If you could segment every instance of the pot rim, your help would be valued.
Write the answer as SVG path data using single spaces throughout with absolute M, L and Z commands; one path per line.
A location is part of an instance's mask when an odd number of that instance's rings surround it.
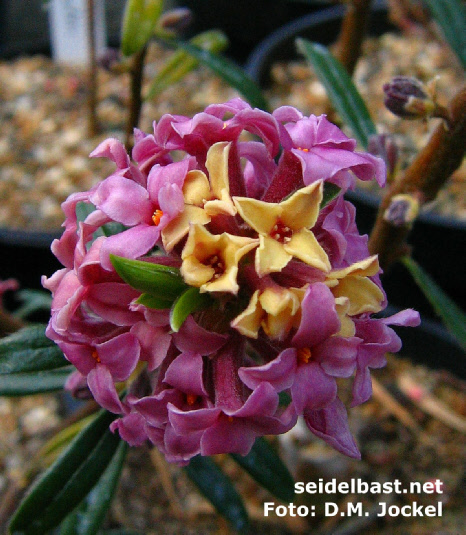
M 4 227 L 0 227 L 0 244 L 7 245 L 21 246 L 41 248 L 45 248 L 49 247 L 54 239 L 58 239 L 62 234 L 63 230 L 51 231 L 46 231 L 22 229 L 16 229 Z
M 315 26 L 335 22 L 341 19 L 346 9 L 345 5 L 341 4 L 302 16 L 284 25 L 273 32 L 258 45 L 251 53 L 245 65 L 245 71 L 257 84 L 261 85 L 267 71 L 271 64 L 266 58 L 277 53 L 284 44 L 289 42 L 299 34 Z M 466 221 L 461 219 L 430 212 L 421 212 L 416 221 L 455 230 L 466 230 Z M 381 201 L 380 197 L 365 191 L 357 190 L 351 190 L 346 194 L 349 199 L 353 199 L 377 209 Z M 386 0 L 376 0 L 372 8 L 372 12 L 378 14 L 387 12 L 387 5 Z

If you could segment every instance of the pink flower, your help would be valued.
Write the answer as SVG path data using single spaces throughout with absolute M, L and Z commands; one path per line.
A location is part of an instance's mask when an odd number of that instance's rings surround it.
M 213 105 L 191 118 L 165 114 L 154 126 L 151 135 L 135 130 L 135 144 L 130 158 L 121 142 L 112 138 L 100 144 L 90 156 L 109 158 L 116 166 L 115 172 L 88 191 L 74 194 L 63 203 L 65 219 L 63 236 L 51 246 L 64 268 L 42 282 L 53 294 L 52 313 L 46 332 L 77 370 L 66 384 L 76 395 L 90 394 L 104 408 L 120 415 L 110 427 L 132 446 L 151 441 L 170 461 L 186 465 L 193 456 L 223 453 L 248 454 L 257 436 L 286 433 L 302 416 L 310 431 L 344 454 L 358 458 L 360 453 L 349 429 L 346 409 L 338 394 L 340 381 L 353 380 L 353 405 L 364 402 L 371 395 L 370 369 L 385 365 L 385 351 L 398 351 L 401 342 L 389 325 L 416 325 L 419 315 L 409 310 L 383 320 L 372 317 L 386 307 L 377 257 L 369 254 L 366 238 L 357 231 L 354 208 L 342 195 L 356 179 L 384 181 L 383 160 L 355 151 L 356 144 L 324 117 L 305 117 L 295 108 L 283 107 L 270 114 L 254 108 L 239 98 Z M 337 184 L 342 190 L 335 200 L 321 207 L 327 182 Z M 95 209 L 80 222 L 77 213 L 81 203 Z M 118 263 L 110 254 L 126 258 Z

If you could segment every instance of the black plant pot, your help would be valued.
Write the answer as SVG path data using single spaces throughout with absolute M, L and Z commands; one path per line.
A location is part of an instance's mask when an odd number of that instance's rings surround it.
M 52 253 L 50 247 L 52 240 L 60 236 L 60 232 L 43 232 L 37 231 L 15 230 L 0 228 L 0 280 L 4 280 L 10 278 L 14 278 L 18 280 L 22 288 L 35 289 L 41 289 L 41 275 L 45 275 L 50 276 L 57 270 L 63 267 Z
M 408 240 L 413 249 L 413 256 L 447 293 L 462 307 L 466 301 L 465 272 L 460 252 L 466 249 L 466 222 L 432 214 L 424 213 L 417 219 Z M 247 61 L 245 68 L 248 74 L 261 86 L 266 87 L 270 80 L 270 71 L 274 62 L 298 57 L 294 40 L 299 36 L 327 45 L 333 44 L 338 34 L 345 8 L 340 5 L 301 17 L 283 26 L 272 33 L 254 49 Z M 401 307 L 414 307 L 427 316 L 435 317 L 433 310 L 404 267 L 398 264 L 392 267 L 384 276 L 384 285 L 391 303 Z M 360 232 L 369 234 L 375 220 L 380 198 L 367 192 L 348 192 L 347 196 L 357 208 L 357 221 Z M 371 15 L 369 30 L 370 35 L 377 36 L 394 29 L 388 22 L 385 1 L 375 2 Z

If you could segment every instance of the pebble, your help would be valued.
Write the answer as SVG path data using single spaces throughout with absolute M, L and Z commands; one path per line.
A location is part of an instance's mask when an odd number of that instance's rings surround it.
M 89 153 L 106 137 L 116 137 L 123 141 L 127 114 L 126 105 L 129 99 L 128 76 L 100 70 L 98 74 L 98 117 L 103 133 L 94 137 L 88 137 L 86 114 L 86 85 L 87 73 L 76 68 L 57 65 L 43 55 L 0 62 L 0 226 L 28 229 L 58 230 L 64 220 L 60 205 L 73 192 L 86 190 L 113 172 L 114 164 L 104 159 L 89 159 Z M 388 33 L 379 40 L 369 39 L 366 43 L 366 56 L 358 64 L 355 79 L 364 96 L 370 96 L 371 112 L 381 131 L 397 132 L 403 139 L 403 154 L 407 162 L 428 137 L 431 130 L 431 123 L 401 121 L 383 108 L 382 84 L 396 74 L 416 74 L 426 80 L 440 73 L 437 90 L 441 102 L 446 102 L 462 79 L 452 66 L 451 56 L 436 42 L 428 43 L 414 35 L 407 44 L 406 39 Z M 201 66 L 186 76 L 173 90 L 167 90 L 151 101 L 144 103 L 140 129 L 151 133 L 153 121 L 168 113 L 191 116 L 203 110 L 208 104 L 224 101 L 241 95 Z M 323 86 L 315 77 L 306 63 L 295 61 L 276 65 L 271 69 L 274 83 L 267 93 L 272 106 L 293 105 L 306 114 L 320 114 L 326 112 L 327 100 Z M 440 196 L 433 209 L 437 212 L 466 219 L 465 172 L 464 167 Z M 151 79 L 172 53 L 154 45 L 148 52 L 143 90 L 147 91 Z

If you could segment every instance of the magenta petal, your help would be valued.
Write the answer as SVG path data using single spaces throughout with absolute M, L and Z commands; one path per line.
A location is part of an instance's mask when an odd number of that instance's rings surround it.
M 240 378 L 247 386 L 253 390 L 263 382 L 270 383 L 278 393 L 288 388 L 293 384 L 297 367 L 296 349 L 292 348 L 288 348 L 282 352 L 272 361 L 262 366 L 246 367 L 240 368 L 238 372 Z
M 384 318 L 381 320 L 384 324 L 389 325 L 416 327 L 420 325 L 421 321 L 420 316 L 418 312 L 412 309 L 406 309 L 388 317 Z
M 309 286 L 302 302 L 302 319 L 298 330 L 292 340 L 292 344 L 297 347 L 312 347 L 322 342 L 340 330 L 340 321 L 336 312 L 335 305 L 335 300 L 331 291 L 324 283 L 316 283 Z
M 163 166 L 159 165 L 154 166 L 149 173 L 148 178 L 148 183 L 147 188 L 151 199 L 154 200 L 158 199 L 160 190 L 169 185 L 176 185 L 181 191 L 187 172 L 194 167 L 195 160 L 189 157 L 182 160 L 182 161 Z
M 119 382 L 127 379 L 135 369 L 139 358 L 140 348 L 139 344 L 135 336 L 130 333 L 124 333 L 96 346 L 97 352 L 102 364 L 106 366 L 110 372 L 114 381 Z
M 240 418 L 251 418 L 256 416 L 263 417 L 273 416 L 277 410 L 279 401 L 278 395 L 272 386 L 268 383 L 263 382 L 256 388 L 248 398 L 242 407 L 235 411 L 225 410 L 225 414 Z
M 168 404 L 169 419 L 171 424 L 177 433 L 181 435 L 199 431 L 207 429 L 215 423 L 221 413 L 221 410 L 217 408 L 206 408 L 188 411 L 180 410 L 171 403 Z
M 128 309 L 131 301 L 139 296 L 141 292 L 138 292 L 126 284 L 114 282 L 103 283 L 97 284 L 90 287 L 87 297 L 87 302 L 90 308 L 103 319 L 120 326 L 129 326 L 135 324 L 142 316 Z
M 173 339 L 176 346 L 180 351 L 193 352 L 202 355 L 209 355 L 214 353 L 220 349 L 225 344 L 228 339 L 228 336 L 209 331 L 199 326 L 191 316 L 188 317 L 178 332 L 173 335 Z
M 112 175 L 102 182 L 91 196 L 90 199 L 97 207 L 114 220 L 128 226 L 132 226 L 142 222 L 149 222 L 153 212 L 153 208 L 147 190 L 133 181 L 118 175 Z
M 350 338 L 343 338 L 334 336 L 329 338 L 316 348 L 312 354 L 314 359 L 319 362 L 323 370 L 329 375 L 336 377 L 350 377 L 353 373 L 356 367 L 356 360 L 358 347 L 362 340 L 356 337 Z
M 195 394 L 199 396 L 208 396 L 204 387 L 203 380 L 203 361 L 202 356 L 189 352 L 185 352 L 175 358 L 168 368 L 163 379 L 164 382 L 181 391 L 188 394 Z
M 152 371 L 159 367 L 166 356 L 171 343 L 172 336 L 166 332 L 166 329 L 162 327 L 154 327 L 144 320 L 131 327 L 131 331 L 137 338 L 141 347 L 141 352 L 140 359 L 147 362 L 148 371 Z
M 203 433 L 202 432 L 179 435 L 176 433 L 171 425 L 167 425 L 164 435 L 165 455 L 168 462 L 177 462 L 177 463 L 189 461 L 191 458 L 200 453 L 200 441 Z
M 104 157 L 108 158 L 116 164 L 119 169 L 124 169 L 129 167 L 130 163 L 129 157 L 124 146 L 118 139 L 114 138 L 108 138 L 99 144 L 98 147 L 91 152 L 90 157 Z
M 338 451 L 352 458 L 360 459 L 361 455 L 349 429 L 346 408 L 338 397 L 328 406 L 318 410 L 309 410 L 305 412 L 304 417 L 306 423 L 311 432 L 322 439 Z
M 370 372 L 369 367 L 358 367 L 353 383 L 352 395 L 352 399 L 351 406 L 353 407 L 364 403 L 369 400 L 372 395 L 372 385 Z
M 120 437 L 124 440 L 129 443 L 130 446 L 140 446 L 148 439 L 146 431 L 144 418 L 139 413 L 132 413 L 114 421 L 110 426 L 110 430 L 113 432 L 118 431 Z
M 208 428 L 202 436 L 201 443 L 201 454 L 204 456 L 226 453 L 234 453 L 242 455 L 247 455 L 252 447 L 257 436 L 248 425 L 247 421 L 236 420 L 232 423 L 225 417 L 221 417 L 212 427 Z
M 135 259 L 147 253 L 156 243 L 160 235 L 160 230 L 158 227 L 141 224 L 118 234 L 108 237 L 103 244 L 101 248 L 101 262 L 103 267 L 108 270 L 113 270 L 109 255 L 113 254 L 117 256 L 122 256 L 126 258 Z
M 168 404 L 183 404 L 183 396 L 179 391 L 172 389 L 166 389 L 156 395 L 143 397 L 144 398 L 133 400 L 130 397 L 128 401 L 133 408 L 138 412 L 143 415 L 148 424 L 154 427 L 163 427 L 168 421 Z
M 120 400 L 110 371 L 104 365 L 98 364 L 87 376 L 88 385 L 96 402 L 104 408 L 110 411 L 110 412 L 120 414 L 125 412 L 125 409 Z
M 294 383 L 291 389 L 292 400 L 296 410 L 297 414 L 301 414 L 308 409 L 316 409 L 321 408 L 327 405 L 335 399 L 337 392 L 337 387 L 335 379 L 327 375 L 323 370 L 320 365 L 314 362 L 310 362 L 299 366 Z

